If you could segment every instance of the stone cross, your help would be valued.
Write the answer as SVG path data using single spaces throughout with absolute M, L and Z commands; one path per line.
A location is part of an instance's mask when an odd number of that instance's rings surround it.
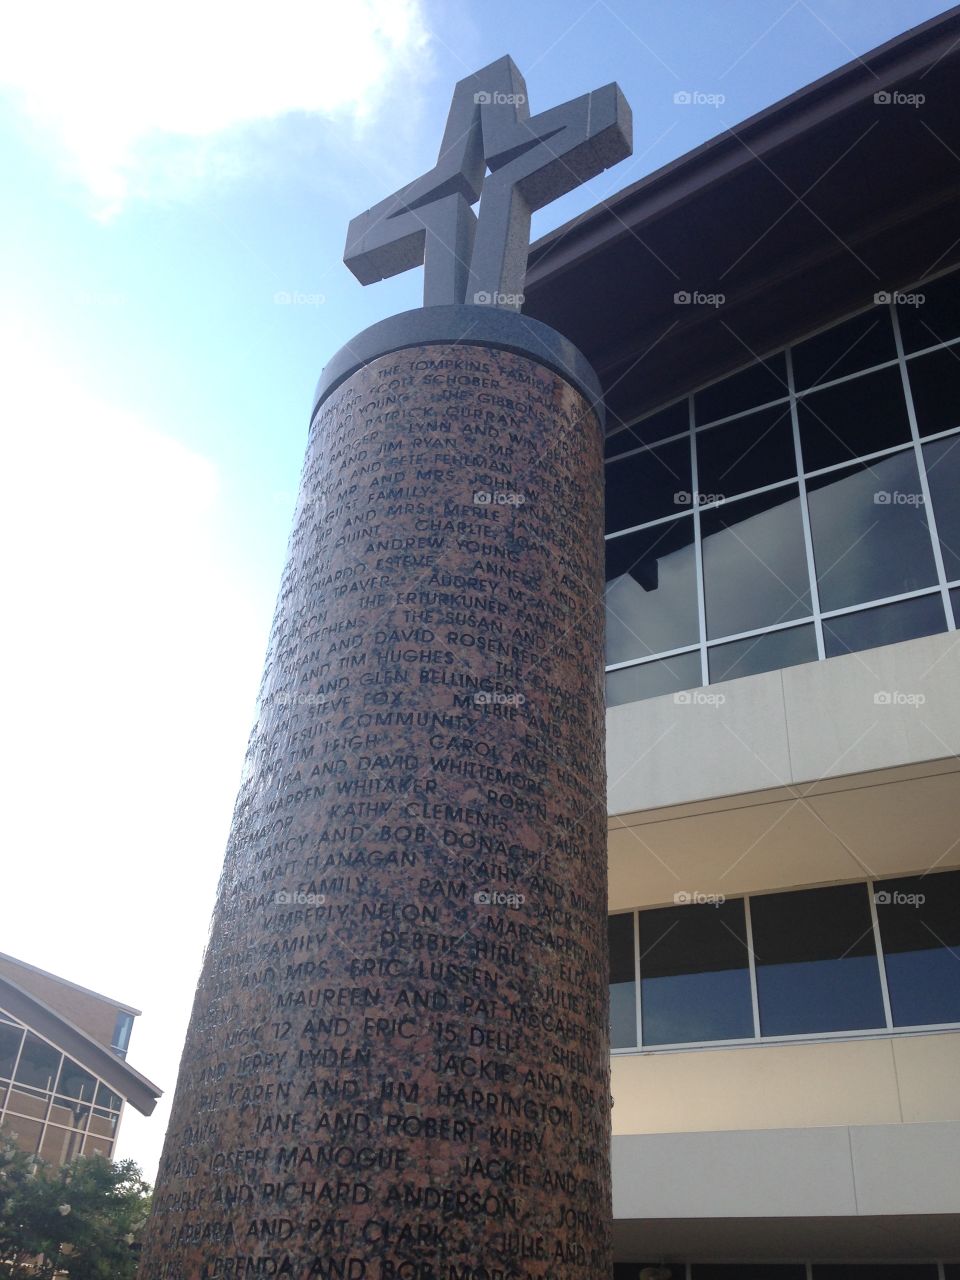
M 351 220 L 343 261 L 363 285 L 424 265 L 424 305 L 483 304 L 520 310 L 533 213 L 632 153 L 631 110 L 615 82 L 531 118 L 524 79 L 508 55 L 456 84 L 436 166 L 427 173 Z M 471 208 L 479 200 L 479 217 Z

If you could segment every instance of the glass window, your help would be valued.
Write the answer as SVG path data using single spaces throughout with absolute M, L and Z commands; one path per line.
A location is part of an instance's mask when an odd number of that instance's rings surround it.
M 5 1121 L 4 1130 L 6 1134 L 15 1139 L 21 1150 L 36 1153 L 42 1136 L 44 1127 L 41 1121 L 8 1114 Z
M 813 625 L 785 629 L 710 647 L 708 651 L 709 670 L 711 683 L 734 679 L 817 660 L 816 634 Z
M 88 1134 L 85 1139 L 83 1153 L 86 1157 L 99 1154 L 109 1159 L 111 1156 L 113 1143 L 111 1139 Z
M 913 449 L 905 450 L 887 457 L 840 470 L 808 481 L 810 522 L 822 608 L 827 611 L 920 589 L 936 584 L 936 571 Z
M 111 1048 L 120 1056 L 125 1058 L 128 1047 L 133 1025 L 133 1015 L 123 1011 L 118 1011 L 116 1018 Z
M 893 1022 L 899 1026 L 927 1025 L 960 1022 L 960 871 L 876 882 L 874 893 L 884 957 Z
M 759 896 L 750 898 L 761 1030 L 766 1037 L 882 1027 L 885 1022 L 867 885 L 858 884 Z
M 85 1104 L 77 1100 L 61 1096 L 55 1094 L 48 1116 L 50 1122 L 69 1128 L 85 1128 L 87 1118 L 91 1109 L 90 1103 Z
M 73 1130 L 61 1128 L 49 1123 L 45 1128 L 39 1150 L 39 1154 L 42 1159 L 56 1165 L 64 1164 L 79 1154 L 83 1135 Z
M 48 1091 L 52 1090 L 58 1074 L 61 1055 L 59 1051 L 32 1033 L 27 1032 L 15 1078 L 18 1083 L 38 1089 Z
M 67 1097 L 93 1103 L 97 1082 L 93 1076 L 70 1058 L 65 1056 L 63 1060 L 57 1092 Z
M 607 618 L 606 661 L 612 663 L 652 655 L 699 642 L 693 519 L 688 517 L 608 540 L 606 544 L 606 604 Z
M 94 1108 L 89 1120 L 88 1131 L 92 1134 L 111 1138 L 115 1136 L 118 1120 L 118 1113 L 106 1111 L 100 1108 Z
M 960 434 L 927 443 L 923 448 L 924 459 L 945 569 L 948 580 L 960 579 Z
M 743 900 L 739 899 L 719 903 L 691 903 L 639 912 L 639 932 L 642 1028 L 644 1045 L 752 1038 L 754 1033 Z
M 888 1264 L 869 1263 L 867 1264 L 814 1264 L 812 1268 L 812 1280 L 937 1280 L 938 1269 L 935 1263 L 910 1263 Z
M 779 489 L 702 511 L 703 567 L 708 637 L 715 638 L 808 616 L 811 611 L 809 580 L 797 486 L 786 486 Z
M 6 1024 L 0 1024 L 0 1077 L 9 1079 L 12 1075 L 14 1066 L 22 1037 L 22 1030 Z
M 611 707 L 697 687 L 702 684 L 700 654 L 699 649 L 694 651 L 606 673 L 606 704 Z
M 808 472 L 910 441 L 910 430 L 899 367 L 892 367 L 861 376 L 832 387 L 808 393 L 798 400 L 797 407 L 804 467 Z
M 899 303 L 897 307 L 902 340 L 906 352 L 925 348 L 960 337 L 960 277 L 956 272 L 934 281 L 919 285 L 909 292 L 923 296 L 924 302 L 918 306 Z
M 826 658 L 922 637 L 944 631 L 946 627 L 941 597 L 939 593 L 822 620 Z
M 846 376 L 895 359 L 897 354 L 892 325 L 888 306 L 884 305 L 854 317 L 796 345 L 792 350 L 795 386 L 798 390 Z
M 782 353 L 778 353 L 700 391 L 695 394 L 695 421 L 698 426 L 783 398 L 788 394 L 785 357 Z
M 673 514 L 691 505 L 691 464 L 689 438 L 653 449 L 645 448 L 605 465 L 606 531 L 613 532 Z
M 806 1280 L 806 1268 L 804 1263 L 784 1264 L 753 1263 L 755 1264 L 693 1264 L 691 1272 L 692 1280 Z
M 612 457 L 635 448 L 641 444 L 650 444 L 689 431 L 689 415 L 688 400 L 684 399 L 639 421 L 626 428 L 615 429 L 605 440 L 605 457 Z
M 612 916 L 608 918 L 608 927 L 610 958 L 610 1020 L 611 1048 L 637 1047 L 635 964 L 633 913 Z
M 698 466 L 698 487 L 701 498 L 728 497 L 796 476 L 796 459 L 789 405 L 783 405 L 750 414 L 723 425 L 698 432 L 696 438 Z
M 119 1111 L 122 1105 L 122 1099 L 105 1085 L 101 1083 L 98 1088 L 96 1099 L 96 1107 L 117 1111 Z
M 929 435 L 960 426 L 960 347 L 955 346 L 910 359 L 907 365 L 919 435 Z

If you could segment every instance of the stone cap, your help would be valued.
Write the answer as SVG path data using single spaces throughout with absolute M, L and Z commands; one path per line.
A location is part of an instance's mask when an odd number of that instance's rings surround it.
M 314 395 L 310 421 L 326 397 L 355 372 L 379 357 L 404 348 L 432 344 L 445 344 L 495 348 L 527 356 L 559 375 L 581 393 L 595 411 L 602 429 L 604 421 L 604 408 L 600 383 L 590 363 L 574 344 L 546 324 L 516 312 L 493 306 L 455 304 L 415 309 L 394 315 L 365 329 L 339 350 L 323 369 Z

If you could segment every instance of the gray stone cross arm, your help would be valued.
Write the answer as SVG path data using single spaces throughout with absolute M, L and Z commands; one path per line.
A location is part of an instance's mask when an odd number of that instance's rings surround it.
M 434 168 L 351 221 L 343 260 L 362 284 L 370 283 L 424 264 L 424 306 L 458 303 L 490 304 L 517 310 L 521 306 L 532 213 L 632 153 L 631 109 L 614 83 L 531 118 L 524 81 L 513 61 L 505 56 L 456 84 L 438 159 Z M 480 198 L 479 219 L 470 207 Z

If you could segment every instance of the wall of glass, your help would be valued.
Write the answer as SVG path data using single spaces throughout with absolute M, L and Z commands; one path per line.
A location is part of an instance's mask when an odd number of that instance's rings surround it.
M 56 1165 L 80 1155 L 101 1154 L 111 1159 L 124 1101 L 107 1084 L 0 1008 L 0 1126 L 8 1135 L 15 1134 L 19 1146 Z
M 606 442 L 606 519 L 607 701 L 614 705 L 953 629 L 960 598 L 960 273 L 955 272 L 860 313 L 616 432 Z
M 678 894 L 675 904 L 610 916 L 611 1047 L 615 1050 L 668 1047 L 960 1026 L 960 870 L 910 877 L 723 899 L 713 895 Z

